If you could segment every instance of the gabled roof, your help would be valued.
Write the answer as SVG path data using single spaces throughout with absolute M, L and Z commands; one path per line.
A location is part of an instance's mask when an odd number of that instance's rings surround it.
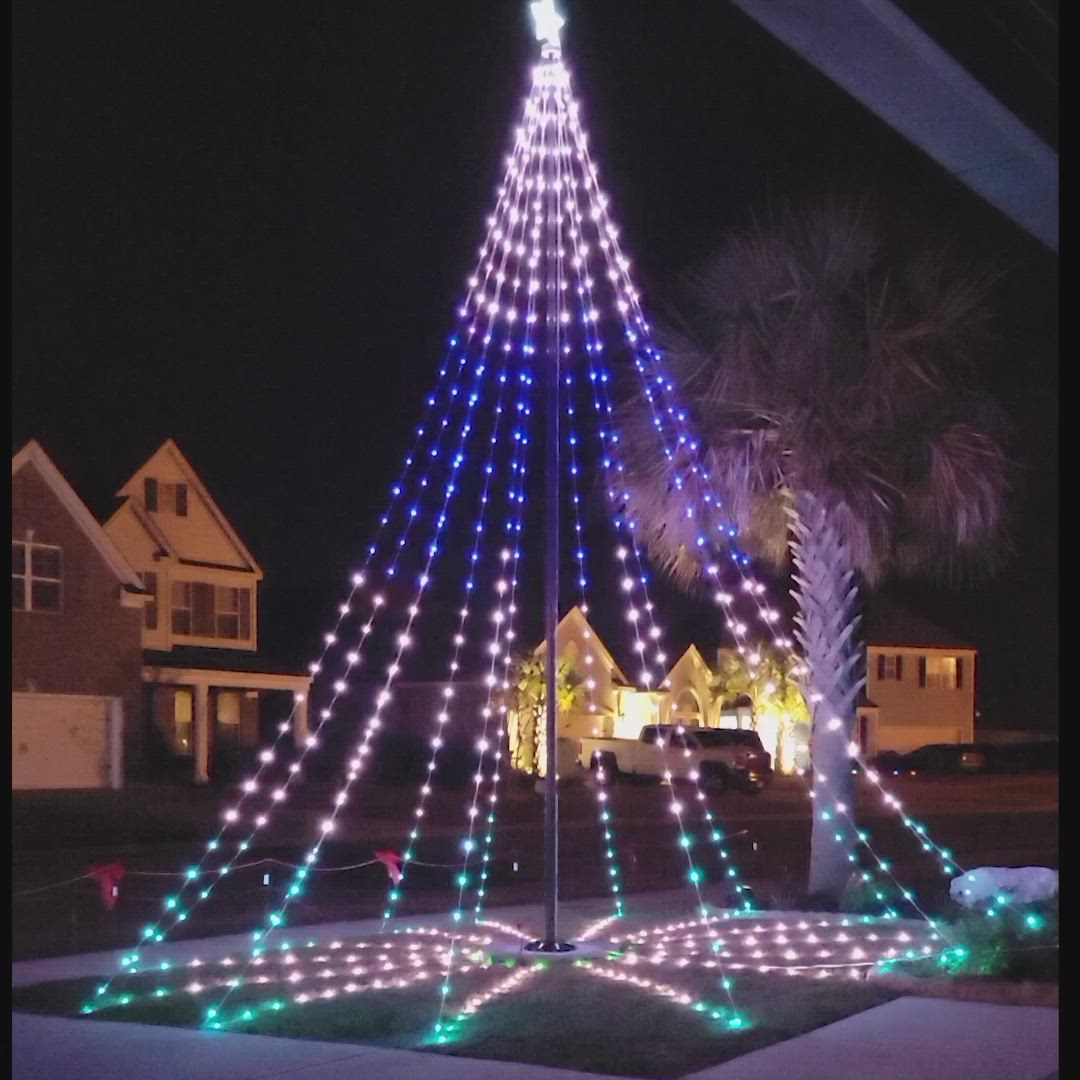
M 122 585 L 130 591 L 141 593 L 145 591 L 138 575 L 36 440 L 32 440 L 13 456 L 11 464 L 12 477 L 28 465 L 32 466 L 90 541 Z
M 970 650 L 977 650 L 977 645 L 962 641 L 958 636 L 909 609 L 876 598 L 868 605 L 863 630 L 864 640 L 869 647 L 895 646 L 902 647 L 951 648 Z
M 688 656 L 699 666 L 705 669 L 711 676 L 714 672 L 705 660 L 703 655 L 695 644 L 691 644 L 679 657 L 671 667 L 664 678 L 670 678 L 671 674 L 680 663 Z
M 590 635 L 590 640 L 594 642 L 597 650 L 601 658 L 609 668 L 614 678 L 629 686 L 630 682 L 578 605 L 574 605 L 558 623 L 556 635 L 566 626 L 575 626 Z M 546 641 L 542 641 L 535 650 L 536 655 L 540 655 L 545 651 Z
M 142 511 L 141 494 L 135 483 L 137 477 L 155 457 L 163 453 L 167 454 L 175 465 L 196 497 L 201 501 L 242 562 L 255 573 L 262 574 L 261 568 L 212 497 L 199 476 L 173 439 L 169 438 L 129 478 L 116 494 L 129 500 L 133 510 L 137 507 Z M 174 551 L 164 536 L 163 530 L 154 526 L 149 514 L 145 512 L 135 515 L 152 536 L 155 542 L 162 544 L 169 553 L 183 560 L 182 554 Z
M 179 555 L 165 533 L 157 524 L 138 498 L 133 496 L 127 496 L 122 506 L 129 507 L 133 515 L 162 551 L 171 556 L 179 558 Z

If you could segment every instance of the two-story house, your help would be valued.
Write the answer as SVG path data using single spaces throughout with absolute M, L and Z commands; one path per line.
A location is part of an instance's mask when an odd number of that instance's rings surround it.
M 178 757 L 190 758 L 195 782 L 207 781 L 213 760 L 258 743 L 259 695 L 269 691 L 286 691 L 294 694 L 293 733 L 298 740 L 307 736 L 307 696 L 311 676 L 270 670 L 258 656 L 258 590 L 264 573 L 173 439 L 165 442 L 120 488 L 121 505 L 104 524 L 104 530 L 138 574 L 151 599 L 144 609 L 142 678 L 147 687 L 149 721 Z
M 971 743 L 974 739 L 976 700 L 977 650 L 973 644 L 963 641 L 912 611 L 882 607 L 870 614 L 867 621 L 867 702 L 859 711 L 859 741 L 867 757 L 886 751 L 904 752 L 932 743 Z

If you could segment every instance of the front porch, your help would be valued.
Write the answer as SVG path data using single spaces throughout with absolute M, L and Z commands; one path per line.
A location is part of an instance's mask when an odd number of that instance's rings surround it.
M 191 758 L 191 779 L 198 784 L 209 783 L 214 760 L 231 748 L 238 752 L 258 747 L 260 740 L 259 698 L 266 692 L 287 692 L 293 696 L 289 714 L 293 740 L 298 746 L 309 737 L 308 702 L 311 680 L 310 675 L 161 665 L 143 665 L 142 677 L 149 695 L 148 721 L 167 742 L 174 754 L 181 759 Z

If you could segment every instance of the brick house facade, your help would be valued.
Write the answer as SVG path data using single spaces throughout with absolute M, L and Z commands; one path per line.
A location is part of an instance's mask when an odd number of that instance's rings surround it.
M 37 443 L 29 443 L 12 461 L 13 608 L 12 613 L 12 694 L 87 696 L 120 699 L 123 711 L 125 759 L 130 769 L 137 762 L 139 726 L 143 708 L 141 631 L 145 598 L 139 579 Z

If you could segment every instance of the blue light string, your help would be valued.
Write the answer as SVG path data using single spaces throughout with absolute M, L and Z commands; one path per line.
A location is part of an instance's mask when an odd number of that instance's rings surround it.
M 505 669 L 501 681 L 497 674 L 502 621 L 497 622 L 487 681 L 488 688 L 481 713 L 483 720 L 473 792 L 467 815 L 467 831 L 461 845 L 463 852 L 461 866 L 456 878 L 458 895 L 450 916 L 455 927 L 462 922 L 464 897 L 470 882 L 469 865 L 475 845 L 474 836 L 486 754 L 495 687 L 505 684 Z M 529 439 L 528 428 L 531 410 L 528 404 L 528 393 L 534 381 L 530 371 L 524 370 L 520 373 L 519 405 L 520 426 L 515 432 L 515 452 L 511 467 L 512 474 L 516 472 L 518 480 L 516 519 L 512 514 L 506 521 L 506 530 L 513 545 L 510 563 L 511 583 L 510 588 L 508 640 L 513 640 L 514 596 L 517 588 L 525 498 L 524 487 Z M 486 887 L 495 820 L 494 808 L 502 754 L 500 729 L 499 747 L 495 752 L 495 770 L 491 783 L 490 808 L 487 816 L 484 846 L 482 850 L 474 918 L 479 918 Z M 450 983 L 459 935 L 453 934 L 447 947 L 446 964 L 440 984 L 439 1008 L 435 1026 L 436 1033 L 441 1033 L 444 1013 L 451 988 Z M 497 614 L 502 612 L 501 606 L 496 605 Z M 510 658 L 508 644 L 506 658 Z
M 601 445 L 601 463 L 609 480 L 609 494 L 615 494 L 610 487 L 610 476 L 618 467 L 608 452 L 609 434 L 604 432 L 604 418 L 599 402 L 597 382 L 606 383 L 608 376 L 606 371 L 597 372 L 593 358 L 602 352 L 602 345 L 597 341 L 588 340 L 592 306 L 587 280 L 581 279 L 586 292 L 578 294 L 583 300 L 583 321 L 586 327 L 586 354 L 590 383 L 592 387 Z M 703 875 L 695 862 L 692 849 L 693 841 L 685 826 L 682 805 L 672 792 L 671 808 L 677 825 L 679 842 L 688 866 L 687 878 L 696 896 L 698 909 L 705 922 L 707 932 L 716 941 L 718 937 L 701 891 Z M 641 637 L 639 621 L 628 611 L 635 638 L 635 650 L 644 661 L 645 644 Z M 622 517 L 615 513 L 612 523 L 617 535 L 620 529 L 626 530 L 627 538 L 636 551 L 636 541 Z M 731 982 L 721 970 L 723 987 L 733 1010 L 736 1010 Z M 666 747 L 661 739 L 660 744 L 665 772 L 669 772 Z M 651 676 L 646 669 L 641 676 L 645 687 L 652 689 Z M 565 103 L 560 112 L 560 148 L 565 109 Z M 576 200 L 572 195 L 571 203 L 572 211 L 576 209 Z M 742 1023 L 737 1014 L 732 1023 Z M 573 176 L 571 168 L 570 183 L 572 192 Z
M 691 472 L 701 478 L 706 486 L 703 500 L 722 516 L 716 527 L 731 554 L 731 560 L 743 581 L 744 587 L 754 601 L 759 617 L 778 647 L 789 652 L 796 664 L 796 670 L 802 670 L 802 660 L 794 653 L 792 641 L 775 632 L 777 613 L 760 602 L 760 584 L 747 576 L 745 568 L 750 564 L 749 556 L 739 550 L 734 541 L 738 534 L 738 528 L 722 508 L 723 503 L 714 490 L 709 472 L 700 459 L 700 441 L 689 432 L 687 413 L 674 400 L 675 384 L 664 374 L 659 351 L 648 343 L 649 325 L 645 319 L 628 273 L 629 264 L 620 251 L 617 236 L 606 213 L 606 201 L 599 189 L 595 170 L 589 162 L 587 146 L 582 138 L 576 143 L 583 160 L 583 175 L 596 191 L 598 211 L 597 221 L 606 224 L 608 243 L 602 245 L 613 283 L 621 275 L 624 280 L 624 293 L 631 298 L 629 304 L 621 308 L 625 336 L 631 346 L 634 362 L 642 378 L 644 390 L 654 414 L 654 425 L 661 436 L 666 458 L 674 464 L 675 456 L 663 439 L 661 415 L 655 397 L 670 399 L 664 410 L 675 429 L 677 445 L 692 452 Z M 726 594 L 718 593 L 716 597 L 724 608 L 730 627 L 740 626 Z M 656 373 L 653 381 L 658 390 L 654 392 L 642 361 L 642 351 L 648 357 Z M 930 839 L 912 823 L 905 819 L 904 824 L 925 845 Z M 938 849 L 948 865 L 953 861 L 949 852 Z M 629 321 L 629 310 L 635 313 L 637 329 Z M 706 538 L 698 535 L 698 547 L 706 547 Z M 639 330 L 647 339 L 639 349 Z M 677 475 L 674 479 L 678 488 L 682 488 L 682 480 Z M 746 652 L 740 641 L 739 652 Z
M 509 644 L 504 659 L 504 673 L 501 681 L 496 675 L 502 623 L 498 621 L 493 643 L 486 699 L 482 712 L 483 720 L 481 746 L 473 795 L 467 814 L 467 831 L 462 843 L 463 853 L 461 869 L 457 876 L 458 896 L 450 917 L 456 926 L 464 917 L 463 906 L 465 893 L 470 883 L 469 865 L 475 844 L 474 835 L 483 775 L 483 766 L 495 688 L 501 682 L 505 690 L 510 653 Z M 527 421 L 531 414 L 527 394 L 534 380 L 530 371 L 523 371 L 519 412 L 526 419 L 517 444 L 513 468 L 518 472 L 517 515 L 507 519 L 506 528 L 512 532 L 511 592 L 510 607 L 511 624 L 507 632 L 508 642 L 513 640 L 513 621 L 524 518 L 524 484 L 527 467 L 528 429 Z M 480 917 L 494 830 L 494 808 L 500 765 L 502 735 L 500 731 L 495 770 L 492 780 L 489 811 L 474 909 L 474 921 Z M 539 283 L 534 273 L 540 261 L 536 243 L 529 262 L 529 302 L 523 355 L 530 357 L 536 352 L 530 328 L 535 325 Z M 435 1026 L 436 1037 L 444 1042 L 443 1019 L 451 989 L 451 979 L 458 937 L 455 933 L 448 944 L 446 963 L 441 981 L 439 1006 Z M 546 119 L 548 95 L 544 93 L 546 66 L 536 69 L 532 94 L 539 92 L 542 109 L 542 131 L 547 129 Z M 537 214 L 531 235 L 536 242 L 540 240 L 543 204 L 538 183 L 534 183 L 538 196 L 532 205 Z
M 181 873 L 181 887 L 163 902 L 165 914 L 157 922 L 144 927 L 139 944 L 163 942 L 172 929 L 184 921 L 197 904 L 211 895 L 214 886 L 204 887 L 190 909 L 181 908 L 181 900 L 186 888 L 211 871 L 205 869 L 206 860 L 221 847 L 223 837 L 235 820 L 248 795 L 256 792 L 263 773 L 276 757 L 275 750 L 290 730 L 296 702 L 287 719 L 279 724 L 278 735 L 260 752 L 258 769 L 241 786 L 241 796 L 233 808 L 237 816 L 230 816 L 208 844 L 198 862 Z M 391 488 L 391 497 L 387 509 L 380 517 L 374 540 L 369 546 L 361 569 L 352 575 L 350 592 L 339 608 L 339 616 L 332 631 L 324 636 L 324 645 L 318 659 L 309 666 L 314 676 L 319 673 L 329 651 L 336 643 L 341 624 L 351 612 L 355 595 L 365 583 L 367 572 L 378 551 L 379 540 L 404 489 L 437 402 L 445 391 L 451 357 L 460 344 L 456 333 L 450 339 L 448 356 L 441 367 L 434 391 L 426 398 L 425 413 L 416 431 L 412 447 L 406 455 L 401 477 Z M 508 163 L 506 177 L 511 177 L 516 166 L 528 151 L 536 122 L 520 136 Z M 445 400 L 443 416 L 437 432 L 436 447 L 441 439 L 457 395 L 454 381 Z M 493 232 L 514 187 L 512 183 L 500 189 L 495 213 L 491 226 Z M 328 717 L 325 708 L 298 761 L 318 745 L 318 734 Z M 221 868 L 225 873 L 249 846 L 256 827 Z M 121 958 L 119 965 L 129 973 L 136 970 L 140 955 L 134 952 Z M 404 539 L 417 515 L 411 512 L 397 544 L 398 553 L 404 548 Z M 425 457 L 426 468 L 419 486 L 425 489 L 435 452 Z M 373 627 L 370 618 L 356 647 L 361 646 Z M 466 364 L 467 353 L 462 351 L 458 359 L 458 378 Z M 491 234 L 482 247 L 477 273 L 483 265 Z M 397 558 L 396 553 L 387 576 L 393 576 Z M 286 782 L 285 787 L 300 770 L 293 768 Z M 112 977 L 98 989 L 99 994 L 112 982 Z M 172 922 L 165 926 L 171 912 Z
M 516 476 L 517 490 L 511 496 L 516 505 L 516 514 L 506 520 L 504 527 L 510 547 L 503 552 L 509 553 L 510 583 L 505 651 L 500 658 L 493 654 L 489 676 L 489 687 L 483 714 L 484 719 L 475 789 L 469 815 L 470 831 L 463 844 L 464 855 L 459 880 L 459 897 L 453 918 L 462 909 L 472 847 L 472 825 L 482 783 L 482 767 L 488 743 L 488 727 L 495 688 L 508 689 L 507 676 L 512 657 L 511 644 L 515 637 L 516 597 L 523 539 L 525 492 L 531 411 L 529 395 L 535 380 L 530 371 L 522 371 L 520 379 L 518 453 L 511 465 L 511 473 Z M 485 833 L 480 851 L 480 864 L 475 887 L 474 922 L 479 920 L 486 894 L 496 817 L 495 810 L 501 776 L 505 730 L 506 705 L 504 700 L 496 709 L 502 720 L 496 720 L 496 748 L 493 753 L 494 769 L 488 786 L 488 811 L 485 817 Z M 501 677 L 494 672 L 501 661 L 503 668 Z M 457 940 L 452 938 L 451 949 Z
M 458 670 L 461 650 L 465 643 L 464 629 L 469 612 L 468 602 L 475 586 L 477 566 L 480 559 L 496 452 L 502 422 L 504 393 L 511 371 L 512 340 L 508 333 L 504 349 L 504 361 L 498 380 L 498 392 L 494 411 L 495 415 L 487 460 L 483 468 L 484 478 L 477 520 L 473 527 L 474 540 L 468 561 L 468 572 L 464 587 L 457 631 L 454 635 L 448 682 L 452 685 Z M 446 697 L 437 715 L 435 733 L 431 741 L 432 749 L 418 803 L 414 811 L 414 824 L 408 835 L 408 845 L 403 853 L 400 880 L 389 887 L 383 918 L 383 928 L 394 913 L 402 895 L 408 867 L 421 836 L 420 823 L 436 770 L 444 732 L 450 720 L 450 699 Z M 510 249 L 504 249 L 499 275 L 505 272 Z M 508 480 L 509 498 L 513 502 L 514 475 L 512 471 Z M 519 211 L 523 197 L 527 198 L 526 187 L 521 183 L 517 205 Z M 523 237 L 529 220 L 528 215 L 521 215 L 521 237 Z
M 410 642 L 409 632 L 419 612 L 419 603 L 430 583 L 430 572 L 439 551 L 439 542 L 448 520 L 448 511 L 458 489 L 457 477 L 465 460 L 465 453 L 473 427 L 471 416 L 480 396 L 491 333 L 486 333 L 482 339 L 483 349 L 475 366 L 474 383 L 467 399 L 467 412 L 460 431 L 456 452 L 451 461 L 450 478 L 444 488 L 441 510 L 436 518 L 433 538 L 427 548 L 427 559 L 423 570 L 418 576 L 418 583 L 404 628 L 398 636 L 398 648 L 381 692 L 377 695 L 375 710 L 365 725 L 343 787 L 336 797 L 328 818 L 323 822 L 321 835 L 304 860 L 309 865 L 298 870 L 278 910 L 271 913 L 264 928 L 253 932 L 252 959 L 265 951 L 266 939 L 285 922 L 285 914 L 292 901 L 302 893 L 304 881 L 309 873 L 309 867 L 317 861 L 319 852 L 342 807 L 347 801 L 349 791 L 363 767 L 376 731 L 382 726 L 381 713 L 390 698 L 390 688 L 399 671 L 403 652 Z M 207 1011 L 207 1019 L 211 1027 L 221 1023 L 219 1019 L 220 1011 L 228 997 L 228 992 L 216 1006 Z M 476 330 L 474 325 L 469 331 L 470 341 Z

